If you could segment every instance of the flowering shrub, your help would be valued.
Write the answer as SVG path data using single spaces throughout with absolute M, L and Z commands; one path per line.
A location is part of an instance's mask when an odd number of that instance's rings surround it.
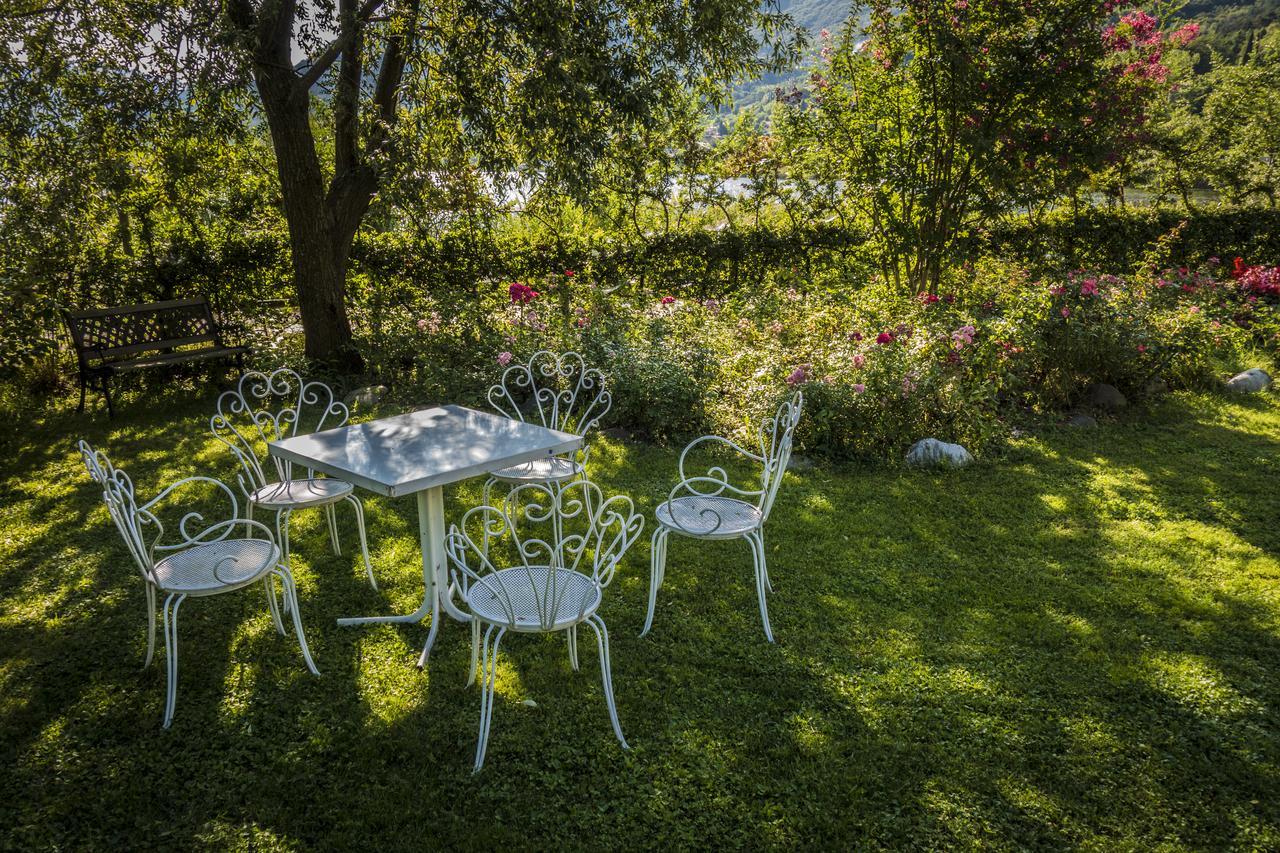
M 614 405 L 605 425 L 621 425 L 652 439 L 677 442 L 706 431 L 751 440 L 750 427 L 792 388 L 802 388 L 808 400 L 797 438 L 801 451 L 847 458 L 893 458 L 920 437 L 933 436 L 980 450 L 1003 432 L 1010 420 L 1040 413 L 1052 416 L 1079 401 L 1090 382 L 1110 382 L 1128 395 L 1141 396 L 1155 378 L 1175 388 L 1207 385 L 1236 367 L 1250 347 L 1280 352 L 1276 283 L 1280 272 L 1239 262 L 1227 269 L 1214 261 L 1199 269 L 1177 268 L 1131 278 L 1080 271 L 1041 276 L 995 261 L 952 272 L 937 298 L 904 295 L 878 280 L 854 285 L 835 277 L 798 288 L 790 276 L 738 299 L 718 300 L 619 292 L 581 273 L 535 288 L 492 283 L 476 305 L 442 306 L 425 301 L 390 336 L 416 387 L 429 389 L 432 400 L 481 401 L 484 388 L 508 365 L 541 348 L 578 351 L 608 374 Z

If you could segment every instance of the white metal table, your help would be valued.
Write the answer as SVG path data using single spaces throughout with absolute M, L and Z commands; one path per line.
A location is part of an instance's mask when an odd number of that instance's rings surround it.
M 271 442 L 269 454 L 389 497 L 417 494 L 425 592 L 422 604 L 411 614 L 346 618 L 338 619 L 340 625 L 419 621 L 431 613 L 430 631 L 418 664 L 424 666 L 438 632 L 441 606 L 456 619 L 469 622 L 470 616 L 456 607 L 448 593 L 444 548 L 445 530 L 442 487 L 489 471 L 575 450 L 583 444 L 580 436 L 454 405 L 448 405 Z

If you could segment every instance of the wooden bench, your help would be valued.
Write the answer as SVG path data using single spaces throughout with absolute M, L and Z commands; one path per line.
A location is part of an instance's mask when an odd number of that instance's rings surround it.
M 105 397 L 109 416 L 114 415 L 108 380 L 117 374 L 162 366 L 227 358 L 234 358 L 238 368 L 243 369 L 243 355 L 250 350 L 245 346 L 229 346 L 223 341 L 221 328 L 215 319 L 206 298 L 196 298 L 64 313 L 78 358 L 80 379 L 80 412 L 84 410 L 86 390 L 91 384 L 99 387 Z

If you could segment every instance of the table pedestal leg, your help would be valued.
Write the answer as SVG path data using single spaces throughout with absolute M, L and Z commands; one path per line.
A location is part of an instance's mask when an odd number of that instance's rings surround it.
M 424 597 L 422 603 L 413 613 L 401 615 L 339 618 L 337 624 L 343 626 L 366 624 L 419 622 L 429 614 L 432 618 L 427 647 L 420 661 L 425 664 L 426 655 L 434 641 L 439 622 L 439 586 L 437 580 L 444 569 L 444 536 L 443 487 L 434 487 L 417 493 L 417 501 L 420 529 L 420 541 L 423 559 Z
M 438 487 L 417 494 L 420 526 L 420 537 L 427 594 L 432 604 L 429 634 L 417 664 L 419 669 L 425 667 L 430 651 L 434 644 L 438 631 L 440 619 L 440 597 L 448 591 L 446 559 L 444 543 L 445 529 L 442 488 Z

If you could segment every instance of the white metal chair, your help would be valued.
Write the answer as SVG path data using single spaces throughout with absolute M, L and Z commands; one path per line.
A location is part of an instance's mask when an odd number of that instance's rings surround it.
M 773 417 L 763 420 L 758 430 L 759 452 L 754 453 L 727 439 L 716 436 L 703 436 L 690 443 L 682 452 L 679 462 L 680 481 L 654 513 L 658 524 L 652 537 L 651 582 L 646 620 L 640 636 L 647 634 L 652 627 L 658 590 L 664 580 L 668 537 L 672 532 L 698 539 L 747 539 L 752 551 L 759 606 L 765 634 L 769 642 L 774 641 L 767 610 L 766 591 L 772 591 L 767 569 L 763 530 L 780 486 L 791 455 L 793 435 L 803 404 L 802 394 L 798 391 L 780 405 Z M 720 466 L 712 466 L 705 474 L 692 476 L 686 470 L 686 459 L 692 449 L 707 443 L 723 445 L 761 466 L 759 488 L 741 488 L 733 485 L 726 470 Z
M 236 387 L 221 394 L 217 402 L 217 410 L 210 423 L 213 435 L 233 451 L 243 470 L 237 479 L 248 500 L 245 517 L 252 518 L 256 507 L 275 512 L 277 536 L 282 549 L 284 563 L 289 566 L 290 550 L 289 521 L 294 510 L 324 507 L 334 553 L 341 554 L 334 506 L 340 502 L 349 502 L 354 509 L 367 578 L 374 589 L 378 589 L 368 554 L 363 506 L 352 485 L 337 479 L 316 477 L 310 469 L 303 478 L 295 478 L 291 462 L 273 457 L 275 478 L 271 479 L 259 456 L 267 443 L 300 434 L 344 426 L 350 417 L 347 407 L 335 399 L 332 389 L 320 381 L 306 381 L 294 370 L 281 367 L 269 374 L 255 371 L 243 373 Z
M 610 583 L 624 554 L 642 531 L 644 522 L 627 496 L 604 499 L 598 486 L 583 478 L 566 484 L 528 483 L 514 487 L 499 507 L 484 505 L 472 508 L 448 532 L 445 548 L 451 567 L 450 595 L 458 597 L 471 620 L 473 632 L 472 667 L 473 679 L 478 662 L 481 681 L 480 724 L 474 771 L 483 767 L 493 710 L 497 652 L 504 633 L 566 633 L 571 667 L 578 670 L 577 627 L 585 622 L 596 634 L 606 703 L 614 731 L 623 748 L 627 748 L 614 703 L 607 627 L 598 613 L 605 587 Z
M 306 665 L 313 674 L 320 675 L 311 657 L 300 618 L 295 582 L 268 527 L 259 522 L 241 518 L 234 492 L 222 482 L 208 477 L 189 477 L 170 485 L 149 501 L 138 504 L 132 482 L 126 473 L 115 468 L 104 453 L 81 441 L 78 448 L 90 476 L 101 486 L 107 507 L 146 583 L 148 618 L 148 644 L 144 669 L 154 658 L 157 592 L 164 595 L 163 622 L 167 670 L 167 691 L 163 727 L 170 728 L 176 708 L 178 659 L 177 622 L 179 607 L 189 597 L 204 597 L 228 592 L 263 581 L 273 622 L 281 636 L 286 633 L 277 602 L 274 581 L 279 579 Z M 213 486 L 230 500 L 231 517 L 192 533 L 189 526 L 205 524 L 203 514 L 192 510 L 182 515 L 176 528 L 182 542 L 160 544 L 165 529 L 156 512 L 177 489 L 199 483 Z M 232 538 L 231 533 L 243 524 L 248 537 Z
M 497 411 L 508 417 L 585 437 L 608 411 L 611 405 L 611 394 L 607 389 L 604 375 L 599 369 L 588 367 L 579 353 L 569 352 L 560 355 L 542 349 L 533 354 L 527 363 L 512 365 L 505 370 L 499 383 L 488 389 L 488 400 Z M 564 483 L 583 475 L 590 448 L 586 444 L 571 456 L 543 458 L 491 472 L 484 486 L 482 504 L 489 505 L 491 488 L 500 481 L 515 485 L 525 483 Z

